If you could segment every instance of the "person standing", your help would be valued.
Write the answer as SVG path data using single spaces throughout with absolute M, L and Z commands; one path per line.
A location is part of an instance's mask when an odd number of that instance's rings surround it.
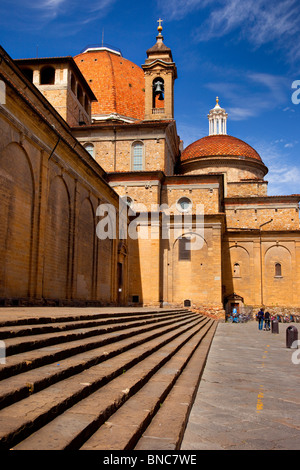
M 270 314 L 267 310 L 267 312 L 265 312 L 264 317 L 265 324 L 264 325 L 264 330 L 269 331 L 270 329 Z
M 263 326 L 264 318 L 264 312 L 262 308 L 261 308 L 257 315 L 258 322 L 258 326 L 259 330 L 262 330 Z

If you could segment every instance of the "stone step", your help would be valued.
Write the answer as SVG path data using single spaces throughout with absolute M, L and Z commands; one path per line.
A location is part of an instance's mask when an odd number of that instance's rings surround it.
M 42 410 L 40 399 L 34 402 L 35 407 L 28 410 L 25 420 L 21 414 L 22 402 L 18 403 L 19 409 L 18 424 L 10 424 L 10 431 L 6 430 L 6 435 L 2 436 L 0 442 L 4 442 L 16 450 L 69 450 L 81 448 L 87 440 L 128 400 L 154 379 L 157 373 L 169 376 L 167 389 L 173 386 L 174 376 L 178 376 L 191 352 L 199 342 L 212 320 L 199 318 L 193 324 L 178 328 L 176 332 L 168 333 L 163 341 L 148 343 L 111 359 L 79 375 L 75 385 L 74 378 L 63 381 L 65 394 L 72 394 L 71 399 L 63 411 L 57 401 L 64 402 L 66 398 L 60 395 L 64 392 L 55 385 L 49 396 L 50 386 L 43 398 L 44 408 L 48 408 L 45 423 L 41 422 L 41 412 L 45 415 L 46 410 Z M 89 389 L 88 397 L 80 396 L 80 401 L 73 398 L 79 388 L 78 380 Z M 2 416 L 0 411 L 0 420 L 7 418 L 7 413 Z M 16 421 L 18 412 L 15 407 L 14 414 Z M 53 408 L 57 413 L 53 417 Z M 97 381 L 96 386 L 90 386 Z M 47 404 L 44 402 L 47 395 Z M 52 403 L 48 403 L 51 397 Z M 34 426 L 39 427 L 35 431 Z
M 8 338 L 5 340 L 6 352 L 6 356 L 14 355 L 31 350 L 66 342 L 107 333 L 110 332 L 117 331 L 136 326 L 140 326 L 161 321 L 161 317 L 159 316 L 151 316 L 150 318 L 142 316 L 136 317 L 128 317 L 127 322 L 108 322 L 104 325 L 102 324 L 94 326 L 86 325 L 86 327 L 71 329 L 73 330 L 53 332 L 43 334 L 41 333 L 32 335 L 32 334 L 19 337 Z M 178 317 L 179 313 L 175 313 L 171 318 Z M 188 313 L 184 311 L 183 315 L 187 315 Z
M 151 319 L 147 322 L 141 322 L 137 327 L 130 323 L 123 325 L 123 328 L 112 330 L 106 333 L 101 329 L 93 335 L 85 338 L 80 334 L 74 339 L 64 343 L 61 337 L 59 342 L 55 342 L 56 337 L 47 339 L 48 344 L 36 349 L 20 353 L 16 347 L 18 354 L 6 357 L 6 364 L 0 365 L 0 379 L 6 378 L 21 372 L 27 371 L 55 361 L 59 361 L 67 357 L 114 342 L 133 336 L 138 332 L 143 332 L 150 331 L 165 325 L 171 325 L 184 318 L 190 319 L 198 315 L 186 311 L 163 319 Z
M 34 318 L 30 318 L 25 324 L 23 319 L 17 323 L 12 321 L 0 322 L 0 339 L 2 340 L 8 338 L 33 335 L 71 330 L 89 327 L 93 327 L 103 325 L 126 322 L 135 320 L 151 318 L 156 318 L 188 312 L 185 308 L 184 310 L 167 310 L 126 313 L 110 315 L 106 313 L 90 315 L 86 318 L 72 316 L 74 317 Z M 30 321 L 33 323 L 28 323 Z
M 150 329 L 143 333 L 140 329 L 134 329 L 135 335 L 112 343 L 107 343 L 106 338 L 101 337 L 105 345 L 66 358 L 59 361 L 59 363 L 55 362 L 36 368 L 27 372 L 20 373 L 20 367 L 16 364 L 17 375 L 7 378 L 0 383 L 0 409 L 41 390 L 59 381 L 76 374 L 125 351 L 131 349 L 160 336 L 192 321 L 200 316 L 189 316 L 186 318 L 178 316 L 171 322 L 161 322 L 156 325 L 156 329 Z M 41 349 L 40 352 L 42 360 L 46 351 Z M 61 346 L 66 348 L 65 353 L 67 353 L 69 344 Z
M 80 406 L 89 397 L 100 391 L 112 381 L 117 378 L 121 379 L 125 374 L 128 378 L 128 369 L 133 368 L 140 362 L 151 358 L 165 350 L 170 352 L 163 352 L 163 361 L 166 361 L 165 356 L 174 355 L 174 342 L 179 341 L 194 328 L 202 328 L 208 320 L 200 315 L 191 315 L 190 317 L 171 325 L 165 325 L 161 322 L 162 328 L 166 328 L 164 333 L 159 336 L 123 352 L 78 373 L 53 384 L 44 389 L 25 398 L 5 408 L 0 411 L 0 443 L 2 448 L 7 449 L 19 442 L 67 410 Z M 126 339 L 121 335 L 118 341 Z M 133 334 L 138 334 L 138 328 Z M 146 338 L 140 338 L 142 342 Z M 140 333 L 145 334 L 145 330 Z M 105 351 L 101 351 L 104 356 Z
M 154 374 L 150 381 L 148 382 L 120 408 L 81 446 L 81 450 L 132 450 L 139 440 L 146 428 L 152 425 L 152 420 L 160 411 L 164 406 L 165 401 L 169 400 L 168 415 L 167 414 L 168 421 L 162 423 L 163 431 L 161 436 L 164 441 L 166 434 L 166 429 L 173 434 L 178 430 L 171 427 L 174 425 L 174 417 L 178 417 L 178 408 L 180 405 L 174 397 L 169 398 L 181 377 L 185 372 L 189 377 L 190 369 L 190 363 L 194 355 L 198 354 L 198 349 L 203 349 L 202 345 L 211 331 L 213 326 L 212 322 L 208 322 L 203 329 L 196 334 L 169 360 L 167 364 Z M 186 420 L 186 416 L 180 416 L 180 420 L 181 428 Z M 198 380 L 203 362 L 201 360 L 198 364 Z M 189 406 L 184 406 L 186 412 Z M 208 349 L 205 343 L 204 349 Z
M 168 451 L 180 450 L 181 445 L 191 408 L 195 398 L 206 362 L 212 340 L 217 327 L 216 321 L 205 336 L 186 367 L 148 427 L 146 428 L 133 449 L 147 451 L 151 450 Z
M 111 313 L 111 311 L 96 313 L 78 313 L 78 309 L 75 313 L 73 308 L 71 309 L 74 313 L 64 315 L 57 313 L 56 309 L 51 309 L 52 315 L 48 315 L 41 313 L 44 310 L 39 309 L 35 315 L 29 316 L 20 316 L 12 319 L 10 313 L 9 318 L 0 319 L 0 328 L 12 326 L 29 325 L 59 323 L 67 322 L 84 321 L 102 319 L 111 319 L 114 317 L 129 317 L 140 314 L 144 316 L 165 313 L 172 313 L 188 311 L 187 308 L 162 309 L 160 308 L 151 310 L 143 309 L 140 310 L 135 308 L 133 310 Z M 84 312 L 84 309 L 80 308 L 80 312 Z M 1 316 L 1 307 L 0 309 L 0 318 Z

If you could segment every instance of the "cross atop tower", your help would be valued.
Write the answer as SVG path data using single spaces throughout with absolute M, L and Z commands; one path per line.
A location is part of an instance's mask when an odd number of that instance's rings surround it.
M 163 29 L 161 24 L 163 21 L 164 20 L 160 19 L 156 21 L 159 23 L 158 29 L 157 27 L 159 34 L 160 35 L 161 35 L 162 29 Z

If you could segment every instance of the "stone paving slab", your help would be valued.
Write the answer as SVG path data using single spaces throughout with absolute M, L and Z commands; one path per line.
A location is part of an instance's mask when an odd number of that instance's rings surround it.
M 244 324 L 219 323 L 211 347 L 206 365 L 194 404 L 191 411 L 180 450 L 300 450 L 300 349 L 286 348 L 286 329 L 290 326 L 295 326 L 299 331 L 299 326 L 294 323 L 279 323 L 279 335 L 268 331 L 258 330 L 258 325 L 255 321 Z

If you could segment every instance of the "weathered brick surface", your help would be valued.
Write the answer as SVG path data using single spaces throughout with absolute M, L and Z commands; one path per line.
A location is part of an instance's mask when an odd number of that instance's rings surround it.
M 118 196 L 103 179 L 104 172 L 79 145 L 74 151 L 76 141 L 56 117 L 32 91 L 28 90 L 25 97 L 17 94 L 14 87 L 21 87 L 20 80 L 14 73 L 13 68 L 2 64 L 1 71 L 8 80 L 7 87 L 6 106 L 1 109 L 0 177 L 1 181 L 0 192 L 0 250 L 1 256 L 0 279 L 0 298 L 9 302 L 19 298 L 23 301 L 39 302 L 43 299 L 52 302 L 96 301 L 106 303 L 117 301 L 117 286 L 115 281 L 117 260 L 117 241 L 100 241 L 96 235 L 96 211 L 99 204 L 104 201 L 114 205 L 118 211 Z
M 0 174 L 1 182 L 0 188 L 1 208 L 1 225 L 0 233 L 1 241 L 0 245 L 1 255 L 1 284 L 0 297 L 11 296 L 17 293 L 21 297 L 27 297 L 29 288 L 29 284 L 31 257 L 32 222 L 33 210 L 34 182 L 27 155 L 23 148 L 17 143 L 10 143 L 6 148 L 5 152 L 1 152 L 1 170 Z
M 262 230 L 299 230 L 299 212 L 297 207 L 297 203 L 290 203 L 283 204 L 279 202 L 273 202 L 267 199 L 264 201 L 250 202 L 247 204 L 234 204 L 226 203 L 226 215 L 228 228 L 258 229 L 261 225 L 266 223 L 266 225 L 262 227 Z
M 187 160 L 182 163 L 179 169 L 181 174 L 201 174 L 220 173 L 224 174 L 225 190 L 225 196 L 232 197 L 241 196 L 240 191 L 245 191 L 247 196 L 252 194 L 254 189 L 256 192 L 259 183 L 266 187 L 267 182 L 261 182 L 264 175 L 263 167 L 259 161 L 252 160 L 239 160 L 235 158 L 233 159 L 230 157 L 222 159 L 224 158 L 211 159 L 208 157 L 200 160 L 191 161 Z M 247 184 L 247 180 L 256 183 Z M 246 189 L 242 189 L 244 185 Z
M 88 133 L 81 137 L 81 132 L 76 130 L 75 134 L 83 145 L 91 142 L 94 147 L 94 159 L 108 172 L 126 172 L 133 171 L 133 147 L 135 143 L 141 143 L 143 147 L 143 171 L 163 171 L 168 175 L 173 174 L 174 168 L 174 163 L 178 149 L 178 144 L 174 150 L 169 148 L 166 142 L 168 137 L 165 133 L 158 130 L 158 133 L 150 132 L 138 132 L 134 129 L 128 128 L 114 135 L 109 128 L 107 133 L 99 132 L 95 129 L 89 136 Z
M 268 183 L 267 181 L 256 179 L 247 182 L 246 181 L 232 182 L 227 182 L 227 197 L 250 197 L 263 196 L 267 196 L 267 189 Z
M 42 60 L 40 64 L 37 59 L 26 59 L 16 60 L 22 71 L 31 70 L 33 74 L 33 83 L 70 126 L 75 126 L 82 122 L 89 125 L 91 122 L 91 99 L 95 99 L 95 97 L 92 98 L 92 92 L 88 85 L 79 74 L 75 66 L 72 58 L 67 58 L 57 59 L 53 58 Z M 44 67 L 51 67 L 55 70 L 54 75 L 54 83 L 42 84 L 41 78 Z M 82 92 L 79 96 L 77 91 L 80 88 Z

